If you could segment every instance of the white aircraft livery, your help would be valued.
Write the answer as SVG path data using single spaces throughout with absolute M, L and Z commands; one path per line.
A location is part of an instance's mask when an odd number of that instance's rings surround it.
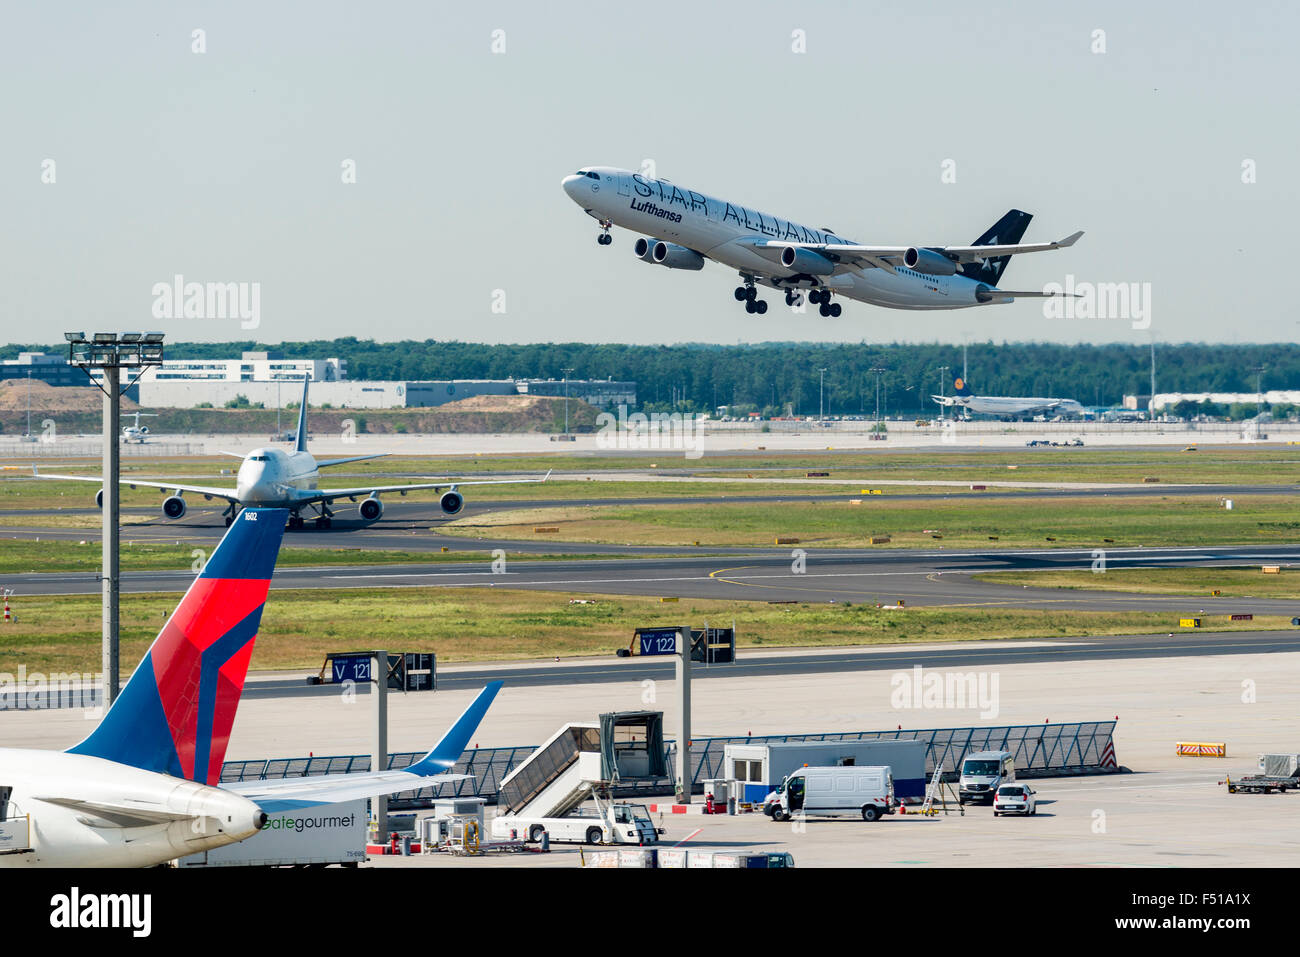
M 468 774 L 450 774 L 502 683 L 489 683 L 431 751 L 407 769 L 221 783 L 223 762 L 286 524 L 285 510 L 250 508 L 242 511 L 183 597 L 113 705 L 84 740 L 64 752 L 0 748 L 0 867 L 147 867 L 243 840 L 262 829 L 270 813 L 383 795 L 466 779 Z
M 328 505 L 339 499 L 364 497 L 358 508 L 359 516 L 367 522 L 379 521 L 383 514 L 382 493 L 395 492 L 403 495 L 410 491 L 426 489 L 446 489 L 438 503 L 444 514 L 455 515 L 463 508 L 464 498 L 458 487 L 495 484 L 526 484 L 546 481 L 550 474 L 540 479 L 477 480 L 472 481 L 442 480 L 433 482 L 399 485 L 369 485 L 360 487 L 323 489 L 318 487 L 321 468 L 377 458 L 389 453 L 380 453 L 318 461 L 307 450 L 306 414 L 309 379 L 304 378 L 294 450 L 287 451 L 274 447 L 258 448 L 246 455 L 223 453 L 242 459 L 234 489 L 141 480 L 133 478 L 119 480 L 124 485 L 173 490 L 173 494 L 164 499 L 161 506 L 164 517 L 181 519 L 187 512 L 186 492 L 201 495 L 206 499 L 223 499 L 229 503 L 225 513 L 225 524 L 229 526 L 241 507 L 256 506 L 288 509 L 289 528 L 302 528 L 305 523 L 300 511 L 309 507 L 316 510 L 315 527 L 331 528 L 333 512 Z M 33 465 L 33 474 L 40 478 L 102 483 L 99 478 L 38 472 Z M 102 488 L 95 501 L 102 507 Z
M 801 305 L 805 294 L 823 316 L 839 317 L 842 309 L 835 296 L 891 308 L 926 310 L 963 308 L 1052 295 L 1041 291 L 1012 291 L 996 287 L 1011 255 L 1071 247 L 1082 234 L 1082 230 L 1054 243 L 1019 244 L 1032 216 L 1012 209 L 970 246 L 860 245 L 824 229 L 815 229 L 628 170 L 606 167 L 584 167 L 561 181 L 566 194 L 600 224 L 599 244 L 611 244 L 610 229 L 614 224 L 644 235 L 634 245 L 634 254 L 643 261 L 677 269 L 701 270 L 706 258 L 738 270 L 743 284 L 734 291 L 749 313 L 765 314 L 768 304 L 756 296 L 758 284 L 783 292 L 787 306 Z
M 975 395 L 962 378 L 958 376 L 954 383 L 956 395 L 952 396 L 932 396 L 933 400 L 945 407 L 963 410 L 967 413 L 985 414 L 999 416 L 1015 416 L 1033 414 L 1072 416 L 1081 416 L 1084 410 L 1080 403 L 1073 399 L 1029 397 L 996 397 Z

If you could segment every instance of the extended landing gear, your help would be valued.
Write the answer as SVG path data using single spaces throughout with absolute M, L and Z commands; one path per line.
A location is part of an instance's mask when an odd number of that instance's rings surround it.
M 819 314 L 823 317 L 840 317 L 843 308 L 837 303 L 831 302 L 831 291 L 824 289 L 814 289 L 808 295 L 809 302 L 819 305 Z
M 320 514 L 315 520 L 314 524 L 317 529 L 328 529 L 332 527 L 332 512 L 324 502 L 318 506 Z
M 286 527 L 291 530 L 297 530 L 303 528 L 304 524 L 304 521 L 301 515 L 296 511 L 291 513 Z
M 236 504 L 232 502 L 227 508 L 223 514 L 224 516 L 224 524 L 228 527 L 232 525 L 235 518 L 240 510 Z
M 785 302 L 787 306 L 793 308 L 802 305 L 804 298 L 803 294 L 793 290 L 787 290 L 785 293 Z
M 601 220 L 600 225 L 602 229 L 602 233 L 596 238 L 599 245 L 606 246 L 612 244 L 612 237 L 609 232 L 613 222 L 606 220 Z
M 737 301 L 741 301 L 745 303 L 746 312 L 752 314 L 765 314 L 768 307 L 766 301 L 757 299 L 757 291 L 752 282 L 747 282 L 734 290 L 734 296 Z

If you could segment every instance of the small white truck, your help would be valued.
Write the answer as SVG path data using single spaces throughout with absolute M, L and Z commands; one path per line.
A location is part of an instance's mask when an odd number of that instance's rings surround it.
M 890 767 L 837 766 L 833 767 L 804 767 L 790 774 L 765 804 L 763 812 L 776 821 L 786 820 L 795 815 L 820 816 L 860 815 L 863 820 L 871 822 L 888 813 L 893 813 L 895 802 L 892 774 Z
M 562 843 L 575 843 L 647 846 L 655 844 L 662 829 L 656 829 L 644 805 L 606 802 L 593 790 L 591 794 L 593 807 L 583 806 L 557 817 L 531 817 L 523 815 L 502 815 L 492 819 L 492 838 L 500 840 L 513 838 L 539 844 L 545 831 L 550 841 Z

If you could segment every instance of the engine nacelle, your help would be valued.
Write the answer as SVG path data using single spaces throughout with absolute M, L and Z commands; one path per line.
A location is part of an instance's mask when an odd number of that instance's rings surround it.
M 813 251 L 797 247 L 787 246 L 781 250 L 780 261 L 782 266 L 797 273 L 824 276 L 830 275 L 834 272 L 835 264 L 825 256 Z
M 653 254 L 655 242 L 644 237 L 640 237 L 636 241 L 633 248 L 635 256 L 641 260 L 650 263 L 654 263 Z
M 376 521 L 382 517 L 384 508 L 381 500 L 374 497 L 369 497 L 362 501 L 359 507 L 360 516 L 367 521 Z
M 438 503 L 445 514 L 452 515 L 456 514 L 462 510 L 464 503 L 463 495 L 454 490 L 443 493 Z
M 928 275 L 943 276 L 955 275 L 958 265 L 946 257 L 929 249 L 910 247 L 904 253 L 904 265 L 908 268 Z
M 103 508 L 104 489 L 100 488 L 102 489 L 98 490 L 95 496 L 95 502 L 97 507 L 101 509 Z
M 650 251 L 653 262 L 673 269 L 701 270 L 704 265 L 704 258 L 699 253 L 677 244 L 659 241 L 654 243 Z
M 187 508 L 185 500 L 180 495 L 173 495 L 166 498 L 162 504 L 162 511 L 165 517 L 173 520 L 182 518 L 186 514 Z

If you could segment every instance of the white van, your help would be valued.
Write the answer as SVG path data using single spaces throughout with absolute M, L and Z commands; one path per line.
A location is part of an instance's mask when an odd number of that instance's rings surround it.
M 764 812 L 775 821 L 785 820 L 796 814 L 835 816 L 858 814 L 866 821 L 877 821 L 881 815 L 892 812 L 894 794 L 891 767 L 869 766 L 836 766 L 832 767 L 804 767 L 788 775 L 764 807 Z
M 1013 756 L 1008 751 L 985 751 L 968 754 L 962 764 L 959 785 L 959 803 L 982 801 L 992 802 L 999 786 L 1016 781 Z

